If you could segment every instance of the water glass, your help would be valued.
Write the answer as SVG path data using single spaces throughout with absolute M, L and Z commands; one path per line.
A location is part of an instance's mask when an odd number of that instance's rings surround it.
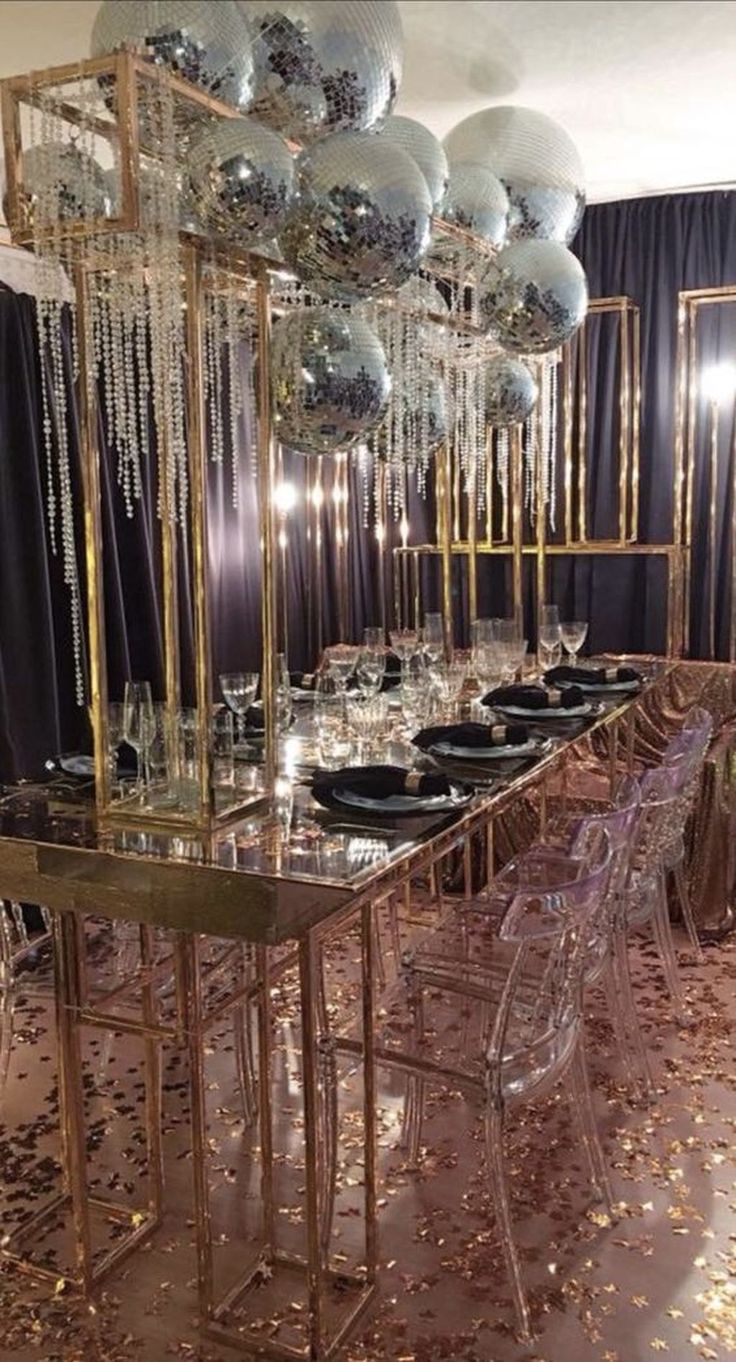
M 384 631 L 381 627 L 375 627 L 371 626 L 364 629 L 363 634 L 363 641 L 364 647 L 372 649 L 383 649 L 385 644 Z
M 339 643 L 325 649 L 325 659 L 337 682 L 339 690 L 344 693 L 347 683 L 355 668 L 360 650 L 357 646 L 343 643 Z
M 125 687 L 123 714 L 123 730 L 125 741 L 136 751 L 137 771 L 136 789 L 139 796 L 143 797 L 144 783 L 143 773 L 145 769 L 147 750 L 152 738 L 154 729 L 154 713 L 150 683 L 146 681 L 139 682 L 127 681 Z
M 214 786 L 234 786 L 234 742 L 233 715 L 228 709 L 220 709 L 215 712 L 212 719 L 211 733 L 212 749 L 212 778 Z
M 294 802 L 294 794 L 292 780 L 284 775 L 280 775 L 275 778 L 272 804 L 274 816 L 277 823 L 280 835 L 284 840 L 288 840 L 290 834 Z
M 256 697 L 259 681 L 259 672 L 241 672 L 243 673 L 221 674 L 219 680 L 223 696 L 230 709 L 238 716 L 238 742 L 245 742 L 245 718 L 248 709 L 253 703 Z
M 576 663 L 578 652 L 582 647 L 587 636 L 588 628 L 588 621 L 569 621 L 561 623 L 561 637 L 565 650 L 569 655 L 570 663 L 573 667 Z
M 402 663 L 402 669 L 406 660 L 416 652 L 419 645 L 419 637 L 416 630 L 409 629 L 391 630 L 389 636 L 392 649 Z
M 538 649 L 538 666 L 541 673 L 558 666 L 561 662 L 562 650 L 562 645 L 559 637 L 550 642 L 545 641 L 542 637 L 542 628 L 540 625 Z

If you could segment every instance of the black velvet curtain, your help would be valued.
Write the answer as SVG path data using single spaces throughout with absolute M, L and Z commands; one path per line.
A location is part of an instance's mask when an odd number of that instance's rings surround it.
M 45 466 L 34 307 L 29 297 L 0 292 L 0 676 L 0 778 L 37 775 L 49 754 L 78 746 L 85 738 L 86 716 L 75 703 L 68 601 L 59 560 L 51 555 L 45 518 Z M 736 282 L 736 194 L 719 192 L 650 198 L 590 207 L 574 247 L 587 270 L 592 297 L 626 294 L 640 304 L 642 325 L 642 388 L 640 540 L 665 542 L 671 538 L 677 290 Z M 118 698 L 127 676 L 149 676 L 162 693 L 162 624 L 157 586 L 159 539 L 153 472 L 147 469 L 145 503 L 127 519 L 103 425 L 100 433 L 106 486 L 105 571 L 111 697 Z M 242 463 L 239 505 L 232 507 L 228 464 L 209 466 L 211 582 L 215 672 L 260 666 L 260 554 L 255 482 L 248 474 L 254 435 L 247 410 L 241 417 Z M 550 596 L 570 615 L 589 619 L 592 649 L 665 649 L 665 570 L 659 560 L 550 559 Z M 591 330 L 588 406 L 592 445 L 588 492 L 590 534 L 611 535 L 616 489 L 614 466 L 618 437 L 617 344 L 604 322 Z M 297 487 L 298 506 L 284 523 L 289 661 L 293 668 L 312 666 L 308 619 L 307 460 L 285 450 L 283 476 Z M 377 541 L 362 525 L 363 474 L 350 465 L 350 528 L 347 549 L 351 634 L 381 620 Z M 727 653 L 734 442 L 730 408 L 723 421 L 717 512 L 717 652 Z M 707 421 L 701 421 L 696 480 L 692 629 L 692 655 L 706 655 L 706 532 L 708 503 Z M 322 602 L 326 643 L 337 638 L 338 559 L 329 494 L 320 512 L 323 545 Z M 701 364 L 736 361 L 736 305 L 708 319 L 699 338 Z M 186 543 L 180 553 L 181 634 L 185 668 L 185 700 L 191 700 L 191 618 Z M 488 559 L 480 567 L 479 602 L 482 613 L 498 613 L 508 566 Z M 434 506 L 411 493 L 409 512 L 411 543 L 433 538 Z M 426 607 L 439 606 L 439 572 L 429 559 L 422 566 Z M 458 608 L 463 595 L 463 566 L 457 565 L 453 588 Z M 399 527 L 389 516 L 389 545 L 399 542 Z

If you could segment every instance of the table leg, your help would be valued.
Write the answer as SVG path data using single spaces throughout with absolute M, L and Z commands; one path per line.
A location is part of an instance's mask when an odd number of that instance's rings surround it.
M 323 1267 L 320 1228 L 318 1175 L 319 1157 L 317 1051 L 318 1039 L 316 1021 L 316 954 L 314 936 L 310 933 L 299 942 L 299 964 L 302 1043 L 307 1238 L 307 1274 L 309 1325 L 309 1356 L 318 1359 L 322 1354 L 323 1324 L 322 1310 L 323 1300 Z
M 88 1184 L 81 1045 L 78 1018 L 81 1002 L 80 966 L 76 918 L 72 912 L 59 911 L 53 915 L 54 951 L 59 1064 L 59 1088 L 62 1095 L 61 1116 L 64 1127 L 62 1139 L 65 1185 L 71 1200 L 75 1237 L 76 1261 L 80 1285 L 85 1295 L 90 1295 L 94 1282 Z

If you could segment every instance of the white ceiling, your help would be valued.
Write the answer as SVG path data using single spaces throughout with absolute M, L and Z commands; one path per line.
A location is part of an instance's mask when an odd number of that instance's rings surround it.
M 406 67 L 397 110 L 419 118 L 441 136 L 463 116 L 492 103 L 518 103 L 539 109 L 559 120 L 576 140 L 586 167 L 589 197 L 593 201 L 682 188 L 736 183 L 736 0 L 400 0 L 406 35 Z M 72 60 L 85 53 L 98 0 L 0 0 L 0 76 Z

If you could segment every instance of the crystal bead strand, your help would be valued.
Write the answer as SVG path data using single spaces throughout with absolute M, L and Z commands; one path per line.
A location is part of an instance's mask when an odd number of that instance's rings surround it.
M 558 353 L 550 357 L 549 389 L 550 393 L 549 436 L 548 492 L 549 521 L 552 532 L 556 531 L 557 465 L 558 408 L 558 368 L 560 357 Z
M 226 317 L 225 322 L 228 369 L 228 394 L 230 437 L 231 483 L 232 506 L 237 509 L 239 501 L 240 437 L 240 422 L 243 410 L 243 396 L 241 359 L 242 337 L 239 322 L 239 310 L 236 279 L 231 277 L 226 297 Z

